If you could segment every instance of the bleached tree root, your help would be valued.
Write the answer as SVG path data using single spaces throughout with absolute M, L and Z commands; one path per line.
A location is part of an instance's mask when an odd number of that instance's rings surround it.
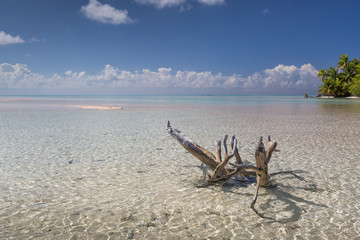
M 269 148 L 265 149 L 262 137 L 260 137 L 255 153 L 255 159 L 256 165 L 244 164 L 240 156 L 237 145 L 237 139 L 233 135 L 230 144 L 232 151 L 230 155 L 227 148 L 227 136 L 226 134 L 223 141 L 224 149 L 224 156 L 222 159 L 221 148 L 221 141 L 216 141 L 216 151 L 215 155 L 197 144 L 180 131 L 171 127 L 170 122 L 167 123 L 167 132 L 174 138 L 190 153 L 214 172 L 208 175 L 208 182 L 222 182 L 223 184 L 227 182 L 237 175 L 248 176 L 256 176 L 256 187 L 253 200 L 250 207 L 254 207 L 258 196 L 259 187 L 267 187 L 270 183 L 270 176 L 268 172 L 268 167 L 273 151 L 277 152 L 277 142 L 272 140 L 268 135 Z M 235 156 L 236 163 L 231 163 L 230 160 Z

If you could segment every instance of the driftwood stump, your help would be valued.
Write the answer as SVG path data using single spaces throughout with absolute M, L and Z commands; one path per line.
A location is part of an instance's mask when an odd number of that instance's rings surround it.
M 216 142 L 216 151 L 215 155 L 197 144 L 180 131 L 171 127 L 170 122 L 168 122 L 167 128 L 167 132 L 173 137 L 190 153 L 214 172 L 208 175 L 208 182 L 218 182 L 220 181 L 224 183 L 228 181 L 237 175 L 248 176 L 256 176 L 256 188 L 253 200 L 250 207 L 253 207 L 257 199 L 259 186 L 264 187 L 269 185 L 270 177 L 268 171 L 268 166 L 273 152 L 276 151 L 277 142 L 272 140 L 269 135 L 268 138 L 269 146 L 266 150 L 261 136 L 255 152 L 255 159 L 256 165 L 254 166 L 250 164 L 244 164 L 240 156 L 237 146 L 237 139 L 233 135 L 230 144 L 232 151 L 230 155 L 228 151 L 227 144 L 228 137 L 226 134 L 223 141 L 224 151 L 224 157 L 222 157 L 221 150 L 221 141 Z M 236 163 L 231 163 L 228 161 L 235 156 Z

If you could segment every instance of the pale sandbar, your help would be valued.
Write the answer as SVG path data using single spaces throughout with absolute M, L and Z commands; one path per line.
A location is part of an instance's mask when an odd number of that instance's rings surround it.
M 120 110 L 124 109 L 122 107 L 108 106 L 103 106 L 87 105 L 67 105 L 67 107 L 71 107 L 83 109 L 92 110 Z

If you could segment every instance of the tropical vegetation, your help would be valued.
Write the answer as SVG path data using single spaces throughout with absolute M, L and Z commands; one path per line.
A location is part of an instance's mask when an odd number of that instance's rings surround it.
M 333 66 L 326 70 L 321 68 L 318 73 L 318 76 L 323 83 L 319 86 L 319 93 L 324 96 L 342 97 L 355 96 L 360 96 L 360 61 L 355 58 L 350 61 L 347 54 L 343 54 L 339 59 L 338 63 L 335 69 Z

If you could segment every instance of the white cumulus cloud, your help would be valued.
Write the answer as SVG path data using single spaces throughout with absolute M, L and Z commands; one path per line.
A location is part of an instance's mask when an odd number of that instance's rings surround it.
M 271 11 L 268 9 L 264 9 L 260 12 L 264 15 L 265 15 L 269 13 Z
M 319 83 L 317 76 L 317 71 L 313 65 L 309 64 L 303 64 L 300 68 L 293 65 L 287 66 L 281 64 L 272 69 L 267 69 L 261 72 L 258 72 L 248 77 L 245 86 L 254 88 L 265 87 L 269 89 L 283 88 L 284 89 L 316 89 Z
M 24 64 L 19 64 L 19 63 L 12 65 L 8 63 L 0 64 L 0 88 L 35 88 L 44 86 L 49 87 L 55 86 L 50 81 L 50 79 L 46 79 L 43 75 L 34 73 Z
M 280 64 L 274 68 L 255 73 L 247 77 L 243 77 L 237 74 L 229 75 L 225 75 L 221 73 L 213 73 L 209 71 L 175 71 L 171 68 L 159 68 L 156 70 L 145 69 L 138 71 L 129 71 L 120 69 L 110 65 L 105 65 L 103 69 L 96 74 L 88 74 L 84 71 L 78 72 L 72 70 L 68 70 L 62 74 L 55 73 L 50 76 L 45 76 L 41 74 L 32 72 L 25 64 L 14 64 L 4 63 L 0 65 L 0 89 L 17 88 L 49 88 L 56 89 L 79 88 L 121 88 L 125 87 L 130 88 L 159 88 L 163 89 L 168 88 L 190 88 L 195 89 L 206 88 L 237 89 L 245 91 L 250 90 L 284 91 L 291 90 L 316 89 L 320 83 L 317 77 L 317 70 L 310 64 L 305 64 L 300 67 L 292 65 L 288 66 Z
M 5 33 L 4 31 L 0 31 L 0 45 L 7 45 L 20 43 L 24 43 L 25 41 L 19 36 L 14 37 L 9 34 Z
M 186 0 L 134 0 L 137 2 L 141 4 L 144 4 L 153 5 L 158 8 L 160 9 L 161 8 L 177 6 L 182 4 L 186 2 Z
M 197 0 L 198 2 L 208 5 L 220 5 L 225 3 L 225 0 Z
M 121 24 L 127 24 L 135 22 L 128 16 L 128 11 L 126 10 L 120 10 L 115 8 L 110 5 L 106 4 L 102 4 L 96 0 L 89 0 L 88 4 L 84 6 L 82 6 L 80 11 L 89 19 L 103 23 L 107 23 L 116 25 Z

